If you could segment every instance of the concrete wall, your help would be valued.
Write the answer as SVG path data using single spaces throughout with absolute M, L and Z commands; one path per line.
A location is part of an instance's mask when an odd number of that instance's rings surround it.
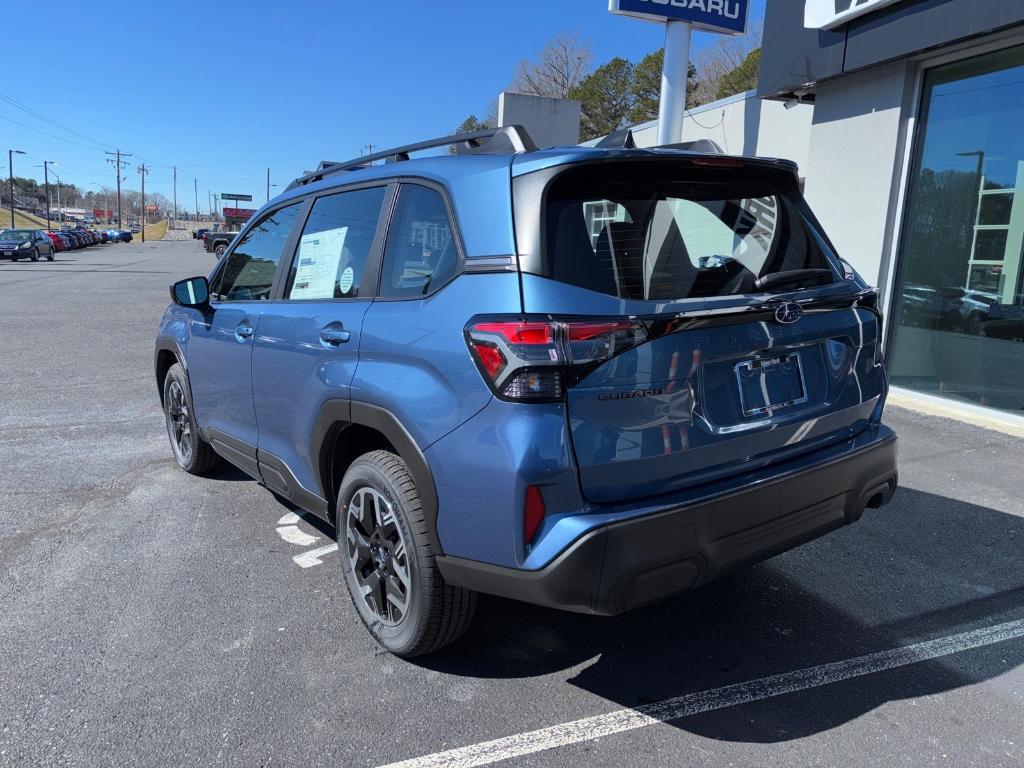
M 848 260 L 869 282 L 885 286 L 895 226 L 898 192 L 902 175 L 907 123 L 913 88 L 913 69 L 907 62 L 900 62 L 863 71 L 818 84 L 810 136 L 805 195 L 842 257 Z
M 752 91 L 741 94 L 688 110 L 684 119 L 683 140 L 712 139 L 728 153 L 777 157 L 793 160 L 801 166 L 801 175 L 806 175 L 812 118 L 814 107 L 804 103 L 787 110 L 781 102 L 759 100 Z M 654 146 L 657 142 L 657 120 L 633 127 L 634 137 L 639 147 Z
M 502 91 L 498 100 L 498 126 L 523 125 L 527 130 L 539 148 L 573 145 L 578 144 L 581 114 L 581 102 L 576 100 L 550 98 Z

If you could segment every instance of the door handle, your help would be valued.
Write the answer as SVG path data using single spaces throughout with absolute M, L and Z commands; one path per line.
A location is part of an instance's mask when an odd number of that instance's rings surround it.
M 349 341 L 351 337 L 350 332 L 345 330 L 338 324 L 331 324 L 335 327 L 329 326 L 324 328 L 320 331 L 319 338 L 322 345 L 326 348 L 336 348 L 341 344 Z
M 254 329 L 252 326 L 245 324 L 236 325 L 235 333 L 236 339 L 239 343 L 243 343 L 254 335 Z

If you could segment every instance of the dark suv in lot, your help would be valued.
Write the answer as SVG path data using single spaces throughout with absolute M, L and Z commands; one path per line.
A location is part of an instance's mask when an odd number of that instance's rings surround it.
M 897 483 L 895 435 L 881 423 L 886 391 L 876 293 L 838 256 L 799 192 L 796 168 L 790 162 L 670 148 L 634 149 L 628 137 L 593 147 L 535 148 L 524 130 L 511 127 L 414 145 L 339 164 L 324 163 L 254 215 L 210 274 L 177 282 L 157 334 L 155 370 L 174 456 L 187 472 L 204 473 L 222 456 L 287 500 L 336 525 L 342 576 L 358 613 L 377 641 L 398 655 L 425 654 L 454 640 L 466 629 L 478 591 L 580 612 L 611 615 L 701 585 L 741 565 L 764 559 L 858 519 L 865 508 L 888 503 Z M 410 152 L 451 144 L 457 154 L 409 159 Z

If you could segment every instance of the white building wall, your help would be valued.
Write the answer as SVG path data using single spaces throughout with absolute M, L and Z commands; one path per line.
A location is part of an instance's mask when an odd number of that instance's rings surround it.
M 498 99 L 498 126 L 523 125 L 539 148 L 568 145 L 577 143 L 580 130 L 581 102 L 577 100 L 553 98 L 510 92 L 502 92 Z
M 757 155 L 783 158 L 795 161 L 800 167 L 802 176 L 806 175 L 804 169 L 807 164 L 812 118 L 814 107 L 808 104 L 797 105 L 787 110 L 782 102 L 758 100 L 753 90 L 688 110 L 684 118 L 683 141 L 709 139 L 715 141 L 726 153 L 740 155 Z M 634 139 L 640 147 L 654 146 L 657 142 L 657 120 L 633 127 Z
M 810 139 L 805 195 L 841 256 L 851 263 L 869 282 L 882 286 L 886 282 L 896 223 L 897 199 L 902 174 L 906 131 L 913 86 L 913 69 L 907 62 L 898 62 L 818 83 Z

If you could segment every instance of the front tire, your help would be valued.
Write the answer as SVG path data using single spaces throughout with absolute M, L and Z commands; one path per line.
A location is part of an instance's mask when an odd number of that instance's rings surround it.
M 38 249 L 33 249 L 29 257 L 32 262 L 39 262 L 39 254 Z
M 476 606 L 476 593 L 447 585 L 437 568 L 423 508 L 409 469 L 401 458 L 387 451 L 379 450 L 358 457 L 349 468 L 339 488 L 336 527 L 344 581 L 360 618 L 378 643 L 397 656 L 412 657 L 430 653 L 456 641 L 469 626 Z
M 187 395 L 188 385 L 180 364 L 176 363 L 169 369 L 164 381 L 164 409 L 167 431 L 176 460 L 180 467 L 190 474 L 200 475 L 209 471 L 219 462 L 219 458 L 210 445 L 200 437 Z

